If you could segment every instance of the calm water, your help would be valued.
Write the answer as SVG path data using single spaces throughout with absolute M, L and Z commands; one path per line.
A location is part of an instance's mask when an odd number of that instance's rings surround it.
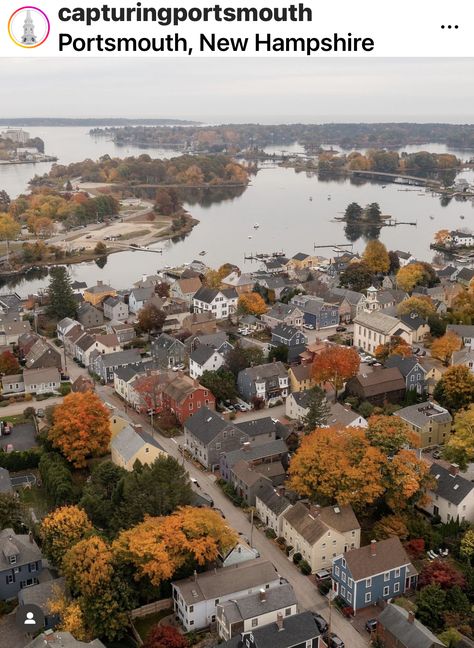
M 316 252 L 331 257 L 333 244 L 347 243 L 343 223 L 333 222 L 334 217 L 340 216 L 349 202 L 356 201 L 362 205 L 378 201 L 383 211 L 400 221 L 416 221 L 417 225 L 382 228 L 380 238 L 389 248 L 409 251 L 420 259 L 431 260 L 432 256 L 429 246 L 436 231 L 442 228 L 474 228 L 474 208 L 472 202 L 451 201 L 450 205 L 442 206 L 439 198 L 415 189 L 406 190 L 389 183 L 384 190 L 380 184 L 355 185 L 347 180 L 325 182 L 302 173 L 297 174 L 291 169 L 271 168 L 261 170 L 252 180 L 252 184 L 241 196 L 206 207 L 195 204 L 185 206 L 200 223 L 189 236 L 178 242 L 169 241 L 155 246 L 164 250 L 162 255 L 144 252 L 125 252 L 111 255 L 103 269 L 92 263 L 71 266 L 71 278 L 85 281 L 89 285 L 101 279 L 118 288 L 127 288 L 143 274 L 155 273 L 159 267 L 184 263 L 200 258 L 211 266 L 217 266 L 227 261 L 235 263 L 245 269 L 257 269 L 257 264 L 244 260 L 244 254 L 282 250 L 290 256 L 299 251 L 311 253 L 314 245 L 328 245 Z M 58 155 L 60 164 L 89 158 L 95 159 L 106 153 L 122 157 L 139 154 L 144 151 L 133 146 L 119 147 L 103 139 L 92 140 L 84 128 L 29 129 L 31 133 L 44 138 L 47 152 Z M 44 164 L 33 167 L 28 165 L 0 168 L 0 186 L 13 196 L 24 190 L 28 180 L 33 174 L 46 172 L 51 165 Z M 23 295 L 45 288 L 48 278 L 21 280 L 14 289 Z M 177 152 L 147 149 L 148 154 L 158 157 L 170 157 Z M 362 236 L 354 242 L 354 251 L 363 251 L 367 239 Z M 430 145 L 429 150 L 440 152 L 446 149 L 439 145 Z M 474 172 L 467 172 L 461 175 L 474 183 Z M 198 257 L 201 250 L 207 251 L 206 257 Z M 257 231 L 253 226 L 256 222 L 261 226 Z

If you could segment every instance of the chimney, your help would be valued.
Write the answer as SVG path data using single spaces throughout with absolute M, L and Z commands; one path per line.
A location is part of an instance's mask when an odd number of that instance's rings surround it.
M 454 477 L 459 474 L 459 465 L 455 463 L 451 463 L 449 469 L 450 474 Z
M 242 444 L 242 449 L 243 451 L 247 451 L 250 450 L 250 442 L 247 441 Z
M 276 491 L 279 496 L 282 497 L 285 495 L 285 486 L 281 485 L 279 485 L 278 487 L 277 485 Z
M 408 614 L 408 619 L 407 619 L 410 624 L 413 624 L 415 619 L 415 615 L 413 611 L 409 611 Z
M 370 551 L 371 556 L 376 556 L 376 540 L 371 540 Z
M 283 615 L 280 613 L 278 613 L 277 615 L 277 619 L 276 621 L 279 632 L 284 630 L 283 623 Z
M 28 535 L 29 537 L 29 542 L 32 543 L 34 542 L 33 537 L 33 535 L 31 531 L 30 530 Z
M 259 598 L 260 602 L 265 602 L 266 600 L 266 593 L 265 589 L 261 589 L 259 592 Z
M 98 280 L 97 282 L 97 286 L 101 286 L 103 285 L 103 281 L 102 280 Z

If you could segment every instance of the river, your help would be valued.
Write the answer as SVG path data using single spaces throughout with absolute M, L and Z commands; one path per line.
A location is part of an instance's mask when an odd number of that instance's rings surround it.
M 444 207 L 438 197 L 420 190 L 389 184 L 384 188 L 377 183 L 354 184 L 347 179 L 325 181 L 290 169 L 276 167 L 261 169 L 241 196 L 206 206 L 197 204 L 185 205 L 189 212 L 200 222 L 189 236 L 177 242 L 169 241 L 153 246 L 164 250 L 162 254 L 134 251 L 110 255 L 105 266 L 100 269 L 94 262 L 71 266 L 71 277 L 91 285 L 101 279 L 119 289 L 130 287 L 141 275 L 156 273 L 159 267 L 185 263 L 197 258 L 214 267 L 228 261 L 248 270 L 258 268 L 254 262 L 244 260 L 244 254 L 282 250 L 288 255 L 300 252 L 312 253 L 314 245 L 328 245 L 316 251 L 323 256 L 332 256 L 331 244 L 348 243 L 343 222 L 333 222 L 352 200 L 363 205 L 378 201 L 384 214 L 388 214 L 400 221 L 416 222 L 416 226 L 403 225 L 381 228 L 380 239 L 388 248 L 409 251 L 418 258 L 430 261 L 434 255 L 429 248 L 435 232 L 443 228 L 474 228 L 474 204 L 470 201 L 452 201 Z M 146 152 L 153 157 L 170 157 L 179 153 L 171 150 L 149 149 L 143 150 L 131 145 L 120 147 L 102 138 L 92 139 L 84 127 L 28 128 L 32 136 L 43 137 L 47 154 L 58 155 L 61 165 L 88 158 L 96 159 L 105 154 L 122 157 Z M 36 165 L 19 165 L 0 168 L 0 189 L 4 188 L 12 197 L 25 190 L 29 179 L 36 173 L 46 173 L 50 167 L 50 162 Z M 13 282 L 10 286 L 23 296 L 45 287 L 49 279 L 32 277 Z M 446 150 L 445 146 L 433 144 L 421 147 L 405 147 L 404 150 L 426 150 L 441 152 Z M 354 251 L 362 252 L 367 239 L 361 235 L 354 243 Z M 474 183 L 474 171 L 459 175 Z M 451 151 L 463 159 L 471 156 L 465 152 Z M 199 252 L 205 250 L 207 255 L 200 257 Z M 254 229 L 254 223 L 259 223 L 259 229 Z

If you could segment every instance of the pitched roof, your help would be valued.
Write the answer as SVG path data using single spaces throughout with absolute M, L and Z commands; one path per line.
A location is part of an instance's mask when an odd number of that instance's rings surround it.
M 138 432 L 130 425 L 128 425 L 115 435 L 110 444 L 111 448 L 115 450 L 122 458 L 126 462 L 131 461 L 145 445 L 150 445 L 162 451 L 163 450 L 153 437 L 143 431 Z
M 201 287 L 202 283 L 199 277 L 195 276 L 196 277 L 184 278 L 180 279 L 176 282 L 178 285 L 182 294 L 195 294 Z
M 184 347 L 184 345 L 181 341 L 174 337 L 166 333 L 162 333 L 156 338 L 152 339 L 152 346 L 155 351 L 159 349 L 163 349 L 167 351 L 174 346 L 179 346 Z
M 54 356 L 60 356 L 60 352 L 54 348 L 42 339 L 38 339 L 33 345 L 26 356 L 26 367 L 29 368 L 39 360 L 45 355 Z
M 456 276 L 456 280 L 463 280 L 467 282 L 470 282 L 474 277 L 474 269 L 464 267 Z
M 290 509 L 284 513 L 284 517 L 293 528 L 311 545 L 318 541 L 321 537 L 327 533 L 328 529 L 334 529 L 342 533 L 351 530 L 359 529 L 360 526 L 351 506 L 318 508 L 314 507 L 310 510 L 301 502 L 299 502 Z
M 412 311 L 411 313 L 402 315 L 400 316 L 400 320 L 413 330 L 416 330 L 422 326 L 427 325 L 427 320 L 419 315 L 416 311 Z
M 262 501 L 265 506 L 271 510 L 274 514 L 278 516 L 284 512 L 291 505 L 289 500 L 284 495 L 280 495 L 269 481 L 265 480 L 260 487 L 255 496 Z
M 312 369 L 311 365 L 305 365 L 300 364 L 300 365 L 291 366 L 290 370 L 295 378 L 299 383 L 305 380 L 310 380 L 312 376 Z
M 246 433 L 251 437 L 263 435 L 268 435 L 271 433 L 277 433 L 277 429 L 280 424 L 271 417 L 269 415 L 268 417 L 264 417 L 247 421 L 235 423 L 234 425 L 242 431 Z
M 452 332 L 463 338 L 465 337 L 470 338 L 474 338 L 474 325 L 463 325 L 447 324 L 447 330 Z
M 286 453 L 288 449 L 283 439 L 276 439 L 270 441 L 267 443 L 254 446 L 246 447 L 224 453 L 227 465 L 231 468 L 241 459 L 248 461 L 252 461 L 279 454 Z
M 225 429 L 235 429 L 234 425 L 226 421 L 220 416 L 206 407 L 203 407 L 195 414 L 188 418 L 185 424 L 186 429 L 197 438 L 205 445 L 209 444 L 219 433 Z
M 56 592 L 64 594 L 66 586 L 64 577 L 58 578 L 40 583 L 36 585 L 24 588 L 20 591 L 19 595 L 20 601 L 23 605 L 27 605 L 31 604 L 39 606 L 46 613 L 50 613 L 49 605 L 48 604 L 55 596 Z
M 421 366 L 416 358 L 412 356 L 410 357 L 405 357 L 398 355 L 391 355 L 385 362 L 385 367 L 389 368 L 398 367 L 402 375 L 405 377 L 418 365 L 419 370 L 423 373 L 426 373 L 425 369 Z
M 445 645 L 425 626 L 415 618 L 413 621 L 409 621 L 409 615 L 408 611 L 399 606 L 389 603 L 379 616 L 378 621 L 382 627 L 388 630 L 393 637 L 397 640 L 398 644 L 404 648 L 433 648 L 437 646 L 443 647 Z
M 306 643 L 319 637 L 320 632 L 314 621 L 313 616 L 311 612 L 304 612 L 293 615 L 283 618 L 283 629 L 280 629 L 276 622 L 267 624 L 258 628 L 253 628 L 252 633 L 255 645 L 255 648 L 289 648 L 306 645 Z M 219 645 L 222 648 L 242 648 L 246 644 L 242 641 L 240 633 L 230 640 Z
M 354 320 L 354 324 L 359 324 L 381 333 L 388 333 L 396 326 L 400 325 L 400 319 L 384 313 L 380 311 L 375 311 L 368 313 L 359 313 Z
M 290 395 L 295 401 L 298 406 L 305 409 L 309 407 L 312 391 L 310 390 L 304 390 L 299 392 L 292 392 Z
M 252 367 L 243 370 L 238 374 L 245 374 L 255 381 L 258 381 L 263 379 L 272 378 L 276 376 L 283 377 L 287 377 L 287 372 L 282 362 L 278 361 Z
M 99 358 L 101 362 L 104 367 L 111 367 L 123 365 L 128 364 L 135 364 L 141 362 L 141 357 L 139 352 L 136 348 L 123 351 L 119 351 L 107 354 L 101 354 Z
M 154 293 L 154 287 L 143 287 L 141 288 L 136 288 L 130 292 L 130 298 L 132 295 L 137 302 L 146 301 L 151 298 Z
M 77 347 L 83 351 L 87 351 L 88 349 L 94 345 L 95 341 L 94 337 L 88 333 L 84 333 L 75 343 Z
M 90 642 L 84 642 L 76 640 L 70 632 L 61 632 L 48 630 L 36 637 L 32 642 L 27 644 L 26 648 L 43 648 L 46 646 L 49 648 L 105 648 L 105 646 L 98 638 Z
M 25 369 L 23 373 L 23 377 L 25 386 L 36 384 L 55 382 L 60 382 L 60 373 L 56 367 L 49 368 Z
M 179 589 L 181 595 L 186 603 L 192 605 L 204 600 L 213 600 L 220 597 L 230 595 L 235 592 L 239 592 L 267 584 L 279 578 L 277 573 L 271 562 L 260 559 L 250 561 L 199 574 L 195 577 L 176 581 L 172 584 Z
M 304 253 L 299 252 L 294 255 L 293 256 L 291 260 L 303 261 L 308 258 L 309 258 L 309 255 Z
M 331 404 L 330 408 L 330 412 L 327 421 L 327 425 L 334 426 L 340 426 L 347 427 L 361 415 L 348 407 L 346 407 L 341 404 L 337 402 Z
M 430 473 L 436 480 L 436 486 L 433 490 L 438 496 L 458 506 L 474 489 L 474 483 L 457 474 L 453 475 L 449 470 L 438 464 L 435 463 L 430 466 Z
M 250 487 L 261 481 L 265 479 L 262 475 L 254 470 L 246 460 L 240 459 L 232 468 L 232 472 L 235 478 L 239 480 L 245 484 Z
M 124 380 L 122 381 L 129 382 L 133 378 L 138 375 L 144 373 L 146 370 L 142 362 L 137 362 L 139 363 L 126 365 L 117 368 L 115 374 L 119 380 Z
M 383 367 L 366 374 L 359 374 L 347 382 L 349 386 L 353 381 L 359 383 L 364 390 L 365 396 L 375 395 L 387 390 L 396 390 L 405 389 L 405 381 L 398 367 L 388 368 Z
M 278 302 L 273 305 L 273 306 L 264 316 L 279 320 L 283 320 L 287 317 L 293 314 L 295 310 L 302 310 L 299 307 L 292 303 L 286 304 Z
M 38 561 L 42 559 L 42 555 L 40 550 L 35 541 L 27 534 L 16 534 L 12 528 L 6 528 L 0 531 L 0 571 L 7 569 L 11 569 L 10 556 L 18 556 L 17 561 L 17 565 L 21 565 Z
M 202 387 L 199 383 L 197 384 L 188 376 L 175 372 L 175 378 L 171 380 L 164 388 L 164 393 L 171 399 L 179 403 L 181 403 L 189 394 L 194 393 L 195 390 Z
M 398 537 L 391 537 L 359 548 L 347 551 L 344 555 L 346 562 L 351 573 L 352 578 L 357 581 L 406 565 L 410 565 L 410 560 Z M 372 545 L 375 546 L 375 555 L 372 555 Z
M 222 294 L 228 299 L 237 299 L 238 295 L 235 288 L 221 289 L 216 289 L 210 288 L 203 286 L 195 293 L 193 298 L 200 301 L 207 303 L 212 303 L 217 295 Z
M 292 587 L 289 583 L 283 583 L 282 585 L 265 590 L 263 601 L 259 591 L 235 600 L 226 601 L 218 606 L 222 608 L 228 623 L 238 623 L 251 618 L 292 606 L 297 604 L 296 596 Z
M 214 348 L 210 346 L 204 345 L 200 345 L 190 354 L 189 358 L 196 363 L 201 366 L 205 364 L 216 352 Z
M 342 288 L 334 288 L 331 290 L 331 294 L 337 297 L 341 297 L 342 299 L 341 301 L 345 299 L 350 305 L 356 306 L 364 297 L 363 293 Z
M 119 304 L 124 303 L 122 299 L 118 296 L 109 296 L 104 300 L 103 305 L 105 305 L 112 308 L 118 305 Z
M 105 284 L 101 282 L 93 286 L 86 288 L 86 292 L 94 294 L 100 294 L 104 292 L 110 291 L 114 291 L 116 290 L 109 285 Z
M 289 340 L 299 333 L 301 333 L 300 330 L 292 326 L 287 325 L 280 323 L 276 327 L 272 329 L 272 336 L 275 335 Z

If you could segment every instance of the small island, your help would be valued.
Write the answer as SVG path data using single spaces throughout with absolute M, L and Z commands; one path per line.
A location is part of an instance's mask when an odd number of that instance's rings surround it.
M 8 128 L 0 134 L 0 165 L 25 164 L 34 164 L 40 162 L 55 162 L 58 158 L 53 156 L 45 155 L 44 148 L 44 141 L 40 138 L 31 138 L 29 133 L 20 128 Z

